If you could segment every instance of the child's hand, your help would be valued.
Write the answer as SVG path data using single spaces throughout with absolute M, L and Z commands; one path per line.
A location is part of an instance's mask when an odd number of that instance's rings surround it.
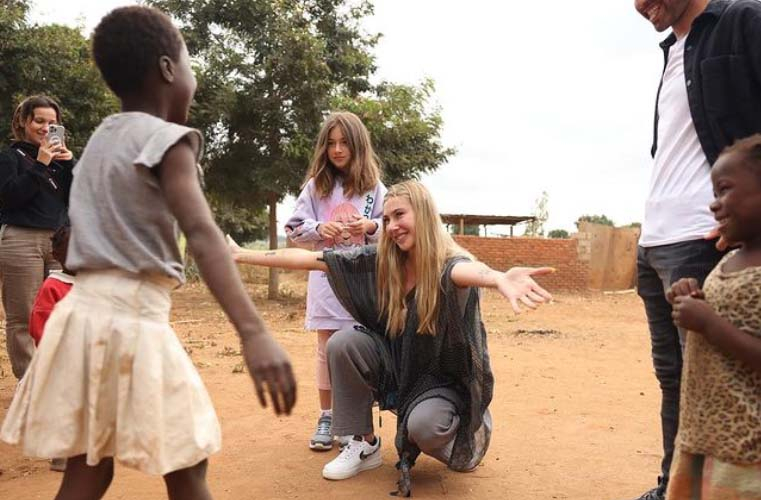
M 373 221 L 358 215 L 354 215 L 352 221 L 347 224 L 349 231 L 352 236 L 363 236 L 366 234 L 373 234 L 377 229 L 376 223 Z
M 334 221 L 329 221 L 327 222 L 321 222 L 318 227 L 317 230 L 321 237 L 326 240 L 331 239 L 338 239 L 341 234 L 344 230 L 343 226 L 341 223 Z
M 242 343 L 242 353 L 250 374 L 254 382 L 256 393 L 260 403 L 263 407 L 267 406 L 265 395 L 265 386 L 277 416 L 283 413 L 290 414 L 296 400 L 296 382 L 288 355 L 272 337 L 266 332 L 246 337 Z
M 522 267 L 515 267 L 502 274 L 497 278 L 497 288 L 500 293 L 509 300 L 513 309 L 516 314 L 521 312 L 519 301 L 528 307 L 533 309 L 543 302 L 552 300 L 551 294 L 541 287 L 533 280 L 532 276 L 547 274 L 555 272 L 555 269 L 550 267 L 534 268 Z
M 705 298 L 704 293 L 700 288 L 697 280 L 693 278 L 682 278 L 671 285 L 666 294 L 666 298 L 669 303 L 673 304 L 676 297 L 683 296 L 687 296 L 702 300 Z
M 703 334 L 707 331 L 707 324 L 717 315 L 708 303 L 701 299 L 687 295 L 674 296 L 672 316 L 675 325 L 679 327 Z

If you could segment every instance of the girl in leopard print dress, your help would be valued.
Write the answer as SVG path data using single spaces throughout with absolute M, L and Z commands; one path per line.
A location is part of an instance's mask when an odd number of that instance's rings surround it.
M 726 240 L 739 244 L 740 248 L 726 255 L 707 278 L 701 291 L 695 279 L 685 278 L 674 283 L 667 295 L 673 306 L 673 317 L 676 324 L 688 330 L 681 387 L 680 425 L 666 500 L 761 500 L 761 134 L 737 142 L 722 153 L 711 171 L 715 200 L 710 207 L 719 225 L 719 231 Z

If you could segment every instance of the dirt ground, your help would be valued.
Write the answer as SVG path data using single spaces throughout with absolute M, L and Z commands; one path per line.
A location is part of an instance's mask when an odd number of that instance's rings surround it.
M 515 318 L 498 294 L 487 291 L 482 304 L 496 386 L 491 411 L 495 421 L 491 446 L 481 466 L 469 474 L 451 472 L 435 460 L 422 456 L 413 472 L 413 498 L 503 499 L 624 499 L 635 496 L 654 484 L 660 462 L 659 391 L 652 371 L 644 309 L 635 294 L 557 295 L 554 303 Z M 281 290 L 287 298 L 268 302 L 263 283 L 248 285 L 258 307 L 282 345 L 290 352 L 299 382 L 299 399 L 292 416 L 281 418 L 257 405 L 248 376 L 241 372 L 242 362 L 235 334 L 204 285 L 193 284 L 174 293 L 173 325 L 199 370 L 215 404 L 223 429 L 223 451 L 210 460 L 208 479 L 215 499 L 386 498 L 395 485 L 394 416 L 385 411 L 379 433 L 383 440 L 383 467 L 344 481 L 332 482 L 321 479 L 321 467 L 339 453 L 335 450 L 319 453 L 308 450 L 307 443 L 316 422 L 317 400 L 314 377 L 315 335 L 303 331 L 305 285 L 301 274 L 282 274 Z M 54 497 L 62 475 L 49 471 L 47 462 L 23 457 L 18 448 L 0 443 L 0 499 L 49 499 Z M 163 481 L 117 465 L 115 479 L 105 499 L 165 499 Z M 15 385 L 4 347 L 0 345 L 0 415 L 7 411 Z

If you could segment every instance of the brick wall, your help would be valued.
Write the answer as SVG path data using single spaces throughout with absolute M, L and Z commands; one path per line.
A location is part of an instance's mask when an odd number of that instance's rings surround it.
M 550 291 L 578 291 L 587 289 L 589 271 L 588 262 L 579 258 L 578 241 L 574 239 L 553 239 L 520 237 L 510 238 L 494 238 L 460 235 L 454 235 L 455 240 L 479 259 L 495 269 L 504 270 L 514 266 L 551 266 L 556 268 L 556 273 L 540 277 L 536 280 Z

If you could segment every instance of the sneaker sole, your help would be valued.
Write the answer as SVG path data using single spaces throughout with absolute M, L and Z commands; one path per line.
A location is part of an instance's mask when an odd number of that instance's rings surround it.
M 358 469 L 354 470 L 338 472 L 331 472 L 323 470 L 322 474 L 325 479 L 332 480 L 344 480 L 355 476 L 361 472 L 374 469 L 379 467 L 383 464 L 379 449 L 379 451 L 372 455 L 362 462 L 361 463 Z
M 310 441 L 309 447 L 311 450 L 318 451 L 328 451 L 332 449 L 333 447 L 333 443 L 327 444 L 311 442 Z

